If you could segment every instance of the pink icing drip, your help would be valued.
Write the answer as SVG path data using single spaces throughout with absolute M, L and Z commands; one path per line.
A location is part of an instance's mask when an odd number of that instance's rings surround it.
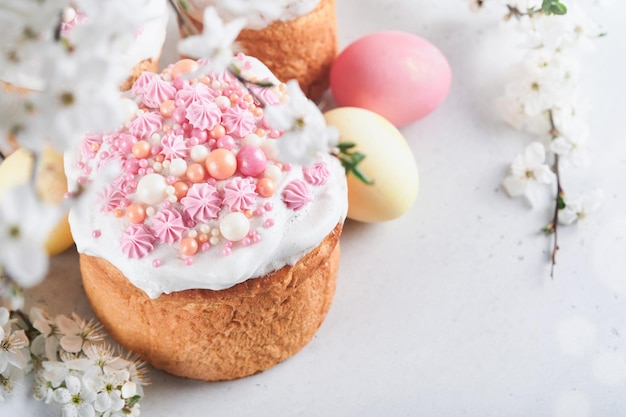
M 245 110 L 237 106 L 229 108 L 225 111 L 222 117 L 222 122 L 226 130 L 226 133 L 238 138 L 242 138 L 253 132 L 256 126 L 256 122 L 254 117 L 247 109 Z
M 223 203 L 229 207 L 231 211 L 241 211 L 251 209 L 254 205 L 257 196 L 255 184 L 251 180 L 250 178 L 234 178 L 225 185 L 224 186 L 224 198 Z
M 141 90 L 141 95 L 143 102 L 147 107 L 157 109 L 164 101 L 173 99 L 176 93 L 176 89 L 169 83 L 165 81 L 155 74 Z
M 191 125 L 196 128 L 203 130 L 209 130 L 216 126 L 220 122 L 221 116 L 221 112 L 216 104 L 205 100 L 193 102 L 186 110 L 185 115 Z
M 181 240 L 185 227 L 181 213 L 171 209 L 166 209 L 156 215 L 152 220 L 152 230 L 161 243 L 173 243 Z
M 304 177 L 307 182 L 312 185 L 319 186 L 325 185 L 329 177 L 330 173 L 325 162 L 319 162 L 312 166 L 302 168 Z
M 186 197 L 181 199 L 181 204 L 183 205 L 185 214 L 194 219 L 201 222 L 205 222 L 211 219 L 217 218 L 220 211 L 222 202 L 215 186 L 205 183 L 201 183 L 199 184 L 195 184 L 189 188 Z
M 156 239 L 146 226 L 142 224 L 133 224 L 126 229 L 122 235 L 120 242 L 122 251 L 130 258 L 139 259 L 145 256 L 154 249 L 154 243 Z
M 283 200 L 287 207 L 292 210 L 297 211 L 305 207 L 308 203 L 312 201 L 310 195 L 309 188 L 305 182 L 297 179 L 290 182 L 284 189 L 282 194 Z
M 146 138 L 153 134 L 157 132 L 162 128 L 164 119 L 160 114 L 151 112 L 144 112 L 132 121 L 128 131 L 133 135 L 139 138 Z
M 187 145 L 183 136 L 170 133 L 162 139 L 162 149 L 161 154 L 163 154 L 165 158 L 170 160 L 178 158 L 186 158 L 189 154 L 189 149 Z
M 204 100 L 211 101 L 219 94 L 202 83 L 198 83 L 192 86 L 186 86 L 182 89 L 177 92 L 175 97 L 177 101 L 180 100 L 183 102 L 185 107 L 189 107 L 192 103 L 196 101 L 200 101 Z

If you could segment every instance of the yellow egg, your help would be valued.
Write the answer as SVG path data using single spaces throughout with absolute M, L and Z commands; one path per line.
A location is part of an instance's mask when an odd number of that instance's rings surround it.
M 67 189 L 67 182 L 63 166 L 63 156 L 51 149 L 47 149 L 41 155 L 40 164 L 37 170 L 35 185 L 37 191 L 44 202 L 56 204 L 61 202 Z M 33 157 L 29 152 L 23 149 L 18 149 L 0 164 L 0 199 L 6 190 L 27 182 L 32 174 L 33 164 Z M 72 245 L 73 241 L 66 215 L 52 230 L 45 244 L 48 254 L 52 256 L 62 252 Z
M 328 125 L 337 127 L 340 134 L 340 142 L 351 142 L 356 144 L 355 151 L 365 154 L 366 158 L 359 165 L 364 174 L 373 181 L 374 185 L 367 185 L 351 174 L 347 174 L 349 207 L 348 218 L 364 222 L 380 222 L 394 219 L 402 215 L 410 209 L 414 203 L 418 193 L 419 179 L 417 166 L 411 150 L 403 136 L 393 124 L 381 116 L 371 111 L 353 107 L 342 107 L 326 112 L 324 116 Z

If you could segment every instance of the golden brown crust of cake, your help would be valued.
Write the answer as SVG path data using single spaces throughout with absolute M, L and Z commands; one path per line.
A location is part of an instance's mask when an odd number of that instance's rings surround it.
M 244 52 L 259 59 L 272 70 L 279 80 L 287 82 L 292 79 L 297 79 L 303 91 L 310 98 L 317 101 L 329 86 L 329 72 L 337 53 L 337 31 L 335 7 L 335 0 L 321 0 L 316 9 L 311 12 L 292 21 L 286 22 L 275 22 L 261 30 L 254 30 L 244 29 L 237 39 Z
M 160 296 L 156 299 L 151 299 L 129 282 L 118 269 L 104 259 L 80 254 L 80 261 L 84 287 L 92 308 L 110 335 L 120 344 L 157 368 L 178 376 L 210 381 L 235 379 L 264 371 L 293 355 L 308 343 L 323 321 L 330 307 L 334 293 L 339 262 L 339 238 L 343 224 L 339 224 L 322 242 L 294 265 L 285 267 L 261 278 L 250 279 L 225 290 L 188 290 Z

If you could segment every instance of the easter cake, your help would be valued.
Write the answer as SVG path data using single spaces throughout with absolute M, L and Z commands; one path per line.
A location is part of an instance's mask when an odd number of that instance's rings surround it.
M 280 13 L 271 17 L 261 11 L 244 15 L 248 23 L 239 35 L 237 41 L 243 52 L 257 58 L 270 68 L 278 78 L 285 81 L 297 79 L 302 89 L 309 98 L 316 100 L 325 92 L 329 84 L 329 71 L 336 56 L 338 47 L 335 4 L 334 0 L 278 0 L 268 6 L 279 7 Z M 202 28 L 203 9 L 213 5 L 224 20 L 229 21 L 239 16 L 230 8 L 225 6 L 229 3 L 217 0 L 186 0 L 180 8 L 198 29 Z
M 243 79 L 269 82 L 273 87 L 245 86 L 229 73 L 210 73 L 191 79 L 182 76 L 200 65 L 187 59 L 168 67 L 160 74 L 144 73 L 132 86 L 124 103 L 131 115 L 128 122 L 114 133 L 86 135 L 79 153 L 65 159 L 70 188 L 77 193 L 83 184 L 92 183 L 83 203 L 70 212 L 70 223 L 79 254 L 84 287 L 92 308 L 113 339 L 157 368 L 179 376 L 205 380 L 228 380 L 264 371 L 299 351 L 313 336 L 327 314 L 334 292 L 339 259 L 339 239 L 347 209 L 346 175 L 339 161 L 329 153 L 319 153 L 311 164 L 303 166 L 282 161 L 276 145 L 288 135 L 267 125 L 265 105 L 284 106 L 289 100 L 288 90 L 258 60 L 240 55 L 234 61 Z M 107 184 L 98 184 L 96 173 L 109 177 Z M 122 168 L 108 172 L 115 165 Z

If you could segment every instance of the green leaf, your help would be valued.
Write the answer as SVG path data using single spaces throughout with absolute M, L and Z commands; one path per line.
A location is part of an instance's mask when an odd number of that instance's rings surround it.
M 542 5 L 542 10 L 548 15 L 552 14 L 559 15 L 563 15 L 567 13 L 567 7 L 562 3 L 558 0 L 543 0 Z
M 141 398 L 141 396 L 137 395 L 135 395 L 127 400 L 126 406 L 130 408 L 134 407 L 139 401 Z
M 356 146 L 354 143 L 350 142 L 342 142 L 338 144 L 337 147 L 340 151 L 340 152 L 344 152 Z
M 368 185 L 374 184 L 374 181 L 368 178 L 367 176 L 358 166 L 366 157 L 366 155 L 359 152 L 353 152 L 349 151 L 356 146 L 354 143 L 348 142 L 342 142 L 337 145 L 339 153 L 335 155 L 339 159 L 347 174 L 352 174 L 360 181 Z
M 542 228 L 541 231 L 546 234 L 550 234 L 554 233 L 554 228 L 555 230 L 554 224 L 551 222 Z
M 557 197 L 557 207 L 559 210 L 563 210 L 566 206 L 565 200 L 563 194 L 559 194 Z

